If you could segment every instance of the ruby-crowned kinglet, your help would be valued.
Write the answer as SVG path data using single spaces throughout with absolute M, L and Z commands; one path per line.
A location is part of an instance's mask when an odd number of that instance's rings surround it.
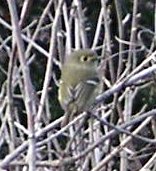
M 71 54 L 67 59 L 63 65 L 61 71 L 61 77 L 59 89 L 58 94 L 58 98 L 60 103 L 62 107 L 65 111 L 65 116 L 61 124 L 61 126 L 65 126 L 66 125 L 72 120 L 74 116 L 83 111 L 87 110 L 93 103 L 98 92 L 100 83 L 99 78 L 97 72 L 98 59 L 96 54 L 92 51 L 88 49 L 84 49 L 86 50 L 78 50 L 72 53 Z

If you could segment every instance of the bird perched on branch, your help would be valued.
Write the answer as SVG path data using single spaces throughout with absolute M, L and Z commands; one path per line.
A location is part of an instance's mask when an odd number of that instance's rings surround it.
M 73 117 L 82 112 L 88 109 L 93 103 L 98 93 L 100 85 L 100 82 L 99 77 L 97 72 L 98 60 L 97 55 L 93 51 L 88 49 L 83 49 L 85 50 L 78 50 L 70 54 L 65 62 L 62 67 L 61 72 L 61 77 L 59 89 L 58 94 L 58 98 L 61 105 L 65 112 L 65 115 L 63 120 L 61 124 L 62 127 L 68 124 L 73 118 Z

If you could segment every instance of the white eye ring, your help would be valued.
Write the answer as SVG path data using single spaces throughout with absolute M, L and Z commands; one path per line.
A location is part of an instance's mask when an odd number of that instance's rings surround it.
M 81 61 L 82 62 L 88 61 L 88 57 L 84 55 L 83 56 L 82 55 L 80 59 Z

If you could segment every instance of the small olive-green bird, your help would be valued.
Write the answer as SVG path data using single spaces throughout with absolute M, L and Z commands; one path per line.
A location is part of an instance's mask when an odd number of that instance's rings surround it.
M 97 72 L 98 60 L 97 56 L 93 51 L 88 49 L 83 49 L 85 50 L 78 50 L 70 54 L 65 62 L 62 67 L 61 72 L 61 77 L 59 89 L 58 94 L 58 98 L 60 103 L 62 107 L 65 111 L 65 115 L 63 120 L 61 124 L 61 128 L 62 127 L 68 124 L 73 118 L 73 117 L 82 112 L 88 109 L 93 103 L 98 93 L 100 84 L 99 77 Z

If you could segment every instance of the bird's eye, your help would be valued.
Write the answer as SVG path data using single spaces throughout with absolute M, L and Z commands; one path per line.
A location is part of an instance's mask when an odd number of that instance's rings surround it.
M 83 62 L 88 61 L 88 57 L 86 56 L 81 56 L 81 61 Z

